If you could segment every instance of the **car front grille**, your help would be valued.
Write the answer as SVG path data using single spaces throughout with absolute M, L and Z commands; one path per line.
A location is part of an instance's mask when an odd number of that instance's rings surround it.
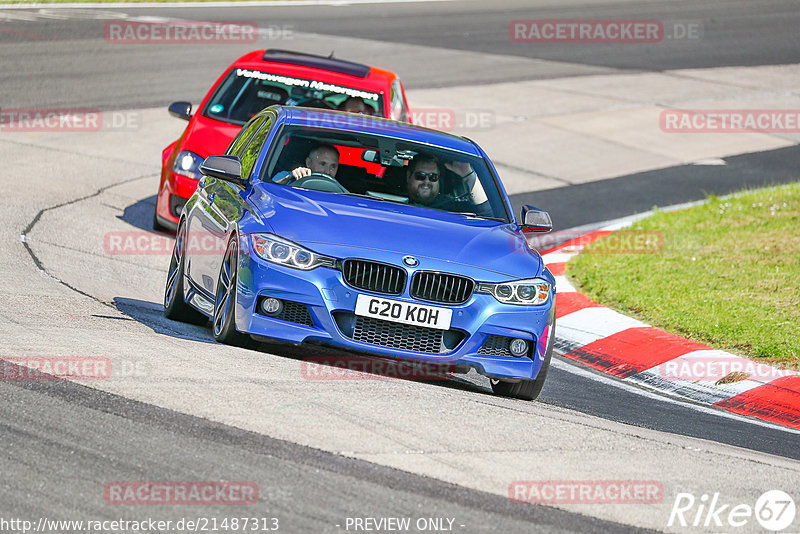
M 466 336 L 464 332 L 452 329 L 447 331 L 419 326 L 411 325 L 367 317 L 358 316 L 352 313 L 339 311 L 333 314 L 338 327 L 344 336 L 359 342 L 406 351 L 431 354 L 446 354 L 456 349 Z
M 457 275 L 428 271 L 418 271 L 412 278 L 410 294 L 414 298 L 425 301 L 447 304 L 462 304 L 470 298 L 474 289 L 474 283 L 472 279 Z
M 439 353 L 441 349 L 443 331 L 441 330 L 385 321 L 378 319 L 357 316 L 353 336 L 354 340 L 375 345 L 425 353 Z
M 403 293 L 406 283 L 407 275 L 405 270 L 391 265 L 370 261 L 354 259 L 345 259 L 342 264 L 342 272 L 345 282 L 352 287 L 376 293 L 391 295 L 399 295 Z

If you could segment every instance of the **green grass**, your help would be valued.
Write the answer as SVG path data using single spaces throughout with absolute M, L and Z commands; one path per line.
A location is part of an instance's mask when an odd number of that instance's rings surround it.
M 567 276 L 583 292 L 598 302 L 666 330 L 710 345 L 769 363 L 796 368 L 800 365 L 800 181 L 789 185 L 744 192 L 722 199 L 711 196 L 706 204 L 672 213 L 658 212 L 633 226 L 631 232 L 644 231 L 663 238 L 661 250 L 635 254 L 608 253 L 615 247 L 600 240 L 567 264 Z

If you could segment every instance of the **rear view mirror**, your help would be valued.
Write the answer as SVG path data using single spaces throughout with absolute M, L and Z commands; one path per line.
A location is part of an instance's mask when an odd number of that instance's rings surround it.
M 529 205 L 524 205 L 521 210 L 522 220 L 521 228 L 523 232 L 547 233 L 553 229 L 553 224 L 548 212 Z
M 374 163 L 379 163 L 379 159 L 377 151 L 373 149 L 367 149 L 362 152 L 361 159 L 364 161 Z
M 207 157 L 199 168 L 200 172 L 206 176 L 210 176 L 242 186 L 245 186 L 245 180 L 241 177 L 242 169 L 241 162 L 238 156 L 221 155 Z
M 191 103 L 187 102 L 180 101 L 178 102 L 174 102 L 168 106 L 168 111 L 172 116 L 186 120 L 190 120 L 192 116 L 191 111 L 192 107 Z
M 361 159 L 368 162 L 375 163 L 379 163 L 384 166 L 401 167 L 405 166 L 407 161 L 411 160 L 416 152 L 404 151 L 400 150 L 396 151 L 385 149 L 383 155 L 376 150 L 372 149 L 367 149 L 362 152 Z

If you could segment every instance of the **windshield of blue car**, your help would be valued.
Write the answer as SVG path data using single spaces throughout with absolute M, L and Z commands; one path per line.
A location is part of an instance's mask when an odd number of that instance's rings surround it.
M 202 112 L 204 116 L 225 122 L 236 124 L 243 124 L 261 110 L 274 104 L 338 110 L 344 110 L 356 100 L 364 105 L 359 107 L 365 114 L 383 116 L 382 96 L 378 93 L 315 80 L 294 77 L 248 69 L 233 68 L 220 85 Z
M 312 135 L 300 129 L 286 128 L 273 146 L 277 147 L 264 167 L 260 178 L 264 181 L 291 187 L 322 191 L 334 194 L 371 198 L 378 201 L 410 205 L 419 208 L 458 213 L 464 216 L 511 222 L 504 195 L 495 176 L 483 158 L 427 144 L 420 144 L 370 135 L 338 132 L 325 135 Z M 295 176 L 315 171 L 325 173 L 316 179 Z M 383 148 L 384 162 L 380 161 L 374 154 Z M 332 171 L 331 161 L 339 164 Z

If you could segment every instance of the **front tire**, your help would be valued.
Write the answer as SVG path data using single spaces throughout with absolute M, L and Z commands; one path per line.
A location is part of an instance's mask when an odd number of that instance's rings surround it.
M 166 317 L 173 320 L 192 324 L 201 325 L 207 322 L 207 317 L 184 301 L 184 276 L 186 232 L 185 223 L 181 223 L 177 232 L 166 283 L 164 301 L 164 312 Z
M 235 327 L 235 314 L 238 253 L 239 253 L 237 240 L 235 235 L 229 242 L 220 270 L 218 281 L 212 324 L 213 336 L 218 342 L 236 346 L 245 347 L 249 345 L 250 340 L 248 336 L 237 331 Z
M 498 395 L 526 400 L 533 400 L 537 399 L 544 385 L 548 372 L 551 359 L 555 335 L 555 322 L 550 329 L 550 335 L 544 361 L 536 379 L 530 380 L 521 380 L 517 382 L 512 382 L 504 381 L 492 378 L 490 380 L 493 392 Z

